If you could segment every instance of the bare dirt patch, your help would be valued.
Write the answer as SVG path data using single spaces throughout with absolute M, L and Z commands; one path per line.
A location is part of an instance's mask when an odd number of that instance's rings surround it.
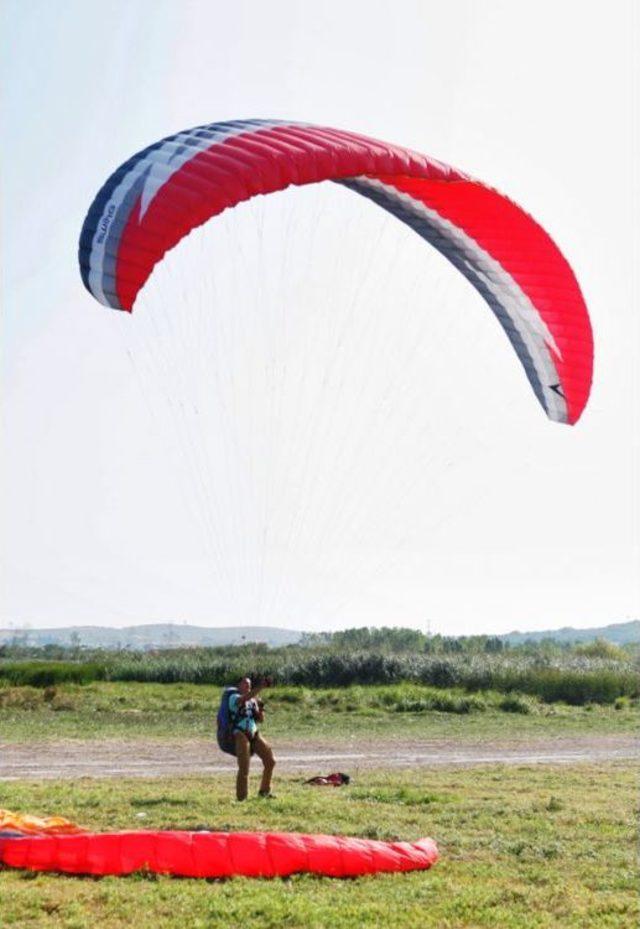
M 522 742 L 493 741 L 459 742 L 443 740 L 403 741 L 396 738 L 381 740 L 356 739 L 328 744 L 308 740 L 297 742 L 275 740 L 274 744 L 279 770 L 285 772 L 326 773 L 331 770 L 354 772 L 367 768 L 404 768 L 408 767 L 553 764 L 571 764 L 640 759 L 640 744 L 631 736 L 616 735 L 537 740 Z M 108 777 L 154 777 L 220 773 L 234 769 L 234 758 L 223 755 L 212 741 L 201 739 L 173 740 L 110 740 L 68 740 L 23 744 L 0 744 L 0 780 L 101 778 Z

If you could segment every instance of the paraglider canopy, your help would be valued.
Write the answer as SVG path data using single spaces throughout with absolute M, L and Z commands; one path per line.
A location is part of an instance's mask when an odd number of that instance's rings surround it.
M 157 873 L 196 878 L 222 878 L 238 876 L 275 878 L 304 872 L 331 877 L 353 877 L 384 872 L 401 872 L 429 869 L 438 859 L 438 851 L 433 839 L 424 838 L 414 842 L 392 842 L 327 835 L 269 832 L 149 831 L 129 831 L 106 833 L 92 833 L 61 817 L 37 818 L 0 809 L 0 865 L 28 870 L 97 875 L 126 875 L 142 870 Z
M 172 135 L 139 152 L 114 172 L 98 193 L 85 220 L 80 239 L 79 260 L 84 284 L 97 300 L 110 307 L 130 311 L 155 264 L 190 231 L 226 209 L 257 195 L 327 180 L 338 182 L 380 205 L 409 226 L 444 255 L 476 288 L 501 323 L 523 366 L 536 397 L 552 421 L 576 423 L 588 399 L 592 374 L 593 352 L 591 329 L 583 297 L 571 268 L 548 234 L 524 211 L 494 189 L 430 157 L 346 131 L 276 120 L 240 120 L 201 126 Z

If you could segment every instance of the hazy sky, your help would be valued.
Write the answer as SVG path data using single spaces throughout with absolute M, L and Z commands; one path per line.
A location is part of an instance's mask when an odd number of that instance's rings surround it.
M 226 625 L 257 622 L 312 629 L 360 624 L 404 624 L 450 633 L 599 624 L 638 617 L 638 295 L 633 236 L 637 206 L 638 19 L 635 0 L 610 3 L 507 0 L 393 3 L 329 0 L 313 10 L 305 2 L 201 2 L 149 0 L 4 0 L 2 17 L 3 405 L 3 625 L 123 624 L 171 620 Z M 100 184 L 128 156 L 164 135 L 202 123 L 249 116 L 294 119 L 352 129 L 426 152 L 498 187 L 535 215 L 562 248 L 580 280 L 595 330 L 596 365 L 592 400 L 574 429 L 548 423 L 532 396 L 514 355 L 479 296 L 439 257 L 401 225 L 350 193 L 331 187 L 292 192 L 244 207 L 198 233 L 151 282 L 133 318 L 102 309 L 83 289 L 77 269 L 77 239 L 84 215 Z

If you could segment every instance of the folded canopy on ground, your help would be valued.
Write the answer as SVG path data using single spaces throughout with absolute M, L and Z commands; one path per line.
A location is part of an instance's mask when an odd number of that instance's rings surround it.
M 274 878 L 304 872 L 330 877 L 353 877 L 384 872 L 399 872 L 427 869 L 439 858 L 435 843 L 427 838 L 414 842 L 391 842 L 321 835 L 258 832 L 226 833 L 177 831 L 157 832 L 132 832 L 0 837 L 0 863 L 6 866 L 30 870 L 93 875 L 126 875 L 140 870 L 196 878 L 221 878 L 240 876 Z
M 536 397 L 552 421 L 576 423 L 590 392 L 593 358 L 592 335 L 585 304 L 572 269 L 548 234 L 521 208 L 489 186 L 430 157 L 346 131 L 294 122 L 252 119 L 209 124 L 168 136 L 134 155 L 112 174 L 96 196 L 84 222 L 79 245 L 79 263 L 84 284 L 97 300 L 112 308 L 130 310 L 156 263 L 190 231 L 226 209 L 257 195 L 328 180 L 344 185 L 389 211 L 442 253 L 476 288 L 502 325 L 524 367 Z
M 9 832 L 20 834 L 45 835 L 59 835 L 74 834 L 86 832 L 82 827 L 61 816 L 52 816 L 42 817 L 0 808 L 0 835 Z

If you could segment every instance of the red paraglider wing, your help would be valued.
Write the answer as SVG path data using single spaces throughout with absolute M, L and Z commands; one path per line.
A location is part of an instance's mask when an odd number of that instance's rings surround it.
M 305 872 L 332 877 L 352 877 L 381 872 L 398 872 L 427 869 L 437 861 L 438 853 L 434 841 L 426 838 L 416 842 L 389 842 L 331 836 L 290 833 L 217 833 L 176 831 L 172 832 L 132 832 L 29 836 L 0 839 L 0 864 L 21 869 L 95 875 L 123 875 L 142 870 L 185 877 L 222 878 L 237 875 L 253 877 L 284 877 L 296 873 Z
M 270 120 L 249 120 L 210 124 L 173 135 L 136 154 L 108 179 L 89 210 L 80 238 L 79 259 L 84 284 L 98 300 L 111 307 L 131 311 L 139 291 L 162 256 L 194 228 L 239 202 L 291 186 L 334 180 L 372 200 L 410 226 L 458 268 L 486 300 L 506 332 L 547 415 L 557 422 L 576 423 L 587 401 L 591 383 L 593 356 L 591 327 L 582 295 L 570 266 L 548 235 L 527 213 L 493 189 L 427 156 L 345 131 Z

